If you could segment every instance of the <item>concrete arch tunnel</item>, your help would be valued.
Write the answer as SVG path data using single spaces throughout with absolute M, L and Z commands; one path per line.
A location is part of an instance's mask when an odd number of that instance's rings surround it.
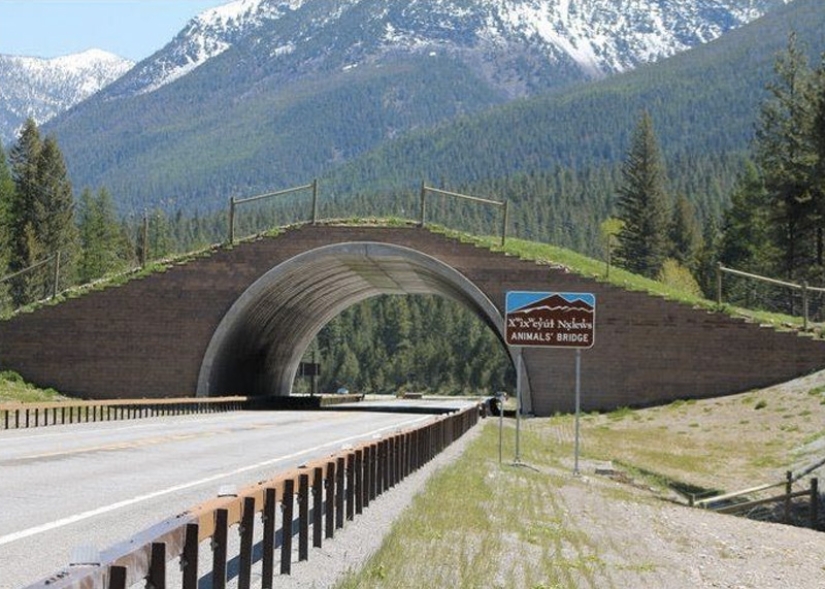
M 415 295 L 428 294 L 446 297 L 468 308 L 504 341 L 503 318 L 494 303 L 469 279 L 445 263 L 413 249 L 393 244 L 374 242 L 349 242 L 324 246 L 305 252 L 277 265 L 258 279 L 241 295 L 221 321 L 207 349 L 198 379 L 197 396 L 216 396 L 239 393 L 256 396 L 289 395 L 303 354 L 320 330 L 331 320 L 347 308 L 369 298 L 381 295 Z M 522 384 L 525 399 L 529 399 L 527 378 Z

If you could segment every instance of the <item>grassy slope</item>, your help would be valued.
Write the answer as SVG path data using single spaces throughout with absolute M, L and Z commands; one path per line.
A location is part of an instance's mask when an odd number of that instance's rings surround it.
M 630 574 L 639 576 L 661 574 L 661 563 L 630 557 L 617 560 L 610 543 L 569 511 L 569 494 L 591 494 L 591 502 L 618 502 L 624 511 L 655 510 L 687 499 L 674 491 L 733 490 L 783 480 L 785 469 L 797 470 L 818 460 L 825 452 L 825 375 L 821 373 L 789 384 L 721 399 L 676 403 L 663 407 L 583 417 L 581 477 L 572 476 L 574 417 L 570 416 L 526 420 L 523 424 L 522 459 L 527 467 L 513 467 L 513 424 L 506 428 L 503 466 L 498 464 L 498 433 L 495 420 L 488 420 L 461 460 L 437 473 L 408 509 L 401 514 L 381 548 L 360 571 L 352 573 L 338 585 L 343 588 L 426 586 L 439 587 L 586 587 L 616 586 L 604 582 Z M 594 476 L 595 467 L 609 461 L 630 476 L 616 483 Z M 589 517 L 599 518 L 600 509 L 594 508 Z M 649 526 L 648 520 L 634 523 Z M 627 546 L 618 551 L 626 556 Z
M 52 389 L 40 389 L 26 382 L 16 373 L 9 371 L 0 372 L 0 403 L 17 402 L 46 402 L 59 401 L 65 398 Z

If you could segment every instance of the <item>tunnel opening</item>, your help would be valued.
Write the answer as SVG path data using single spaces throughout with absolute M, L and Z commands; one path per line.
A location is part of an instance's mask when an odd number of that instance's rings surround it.
M 226 314 L 211 339 L 202 363 L 198 383 L 198 396 L 217 396 L 239 394 L 252 396 L 289 395 L 302 358 L 323 327 L 345 310 L 369 299 L 383 295 L 432 295 L 452 300 L 473 314 L 503 342 L 503 319 L 498 309 L 480 289 L 455 269 L 432 257 L 406 247 L 377 242 L 352 242 L 321 247 L 296 256 L 276 266 L 264 274 L 239 297 Z M 525 395 L 530 391 L 528 381 L 523 384 Z
M 412 393 L 487 396 L 499 391 L 515 392 L 515 369 L 505 347 L 494 332 L 472 312 L 455 301 L 435 295 L 380 295 L 348 308 L 323 327 L 302 358 L 302 369 L 296 377 L 292 389 L 293 393 L 303 394 L 336 392 L 343 389 L 360 394 L 399 394 Z

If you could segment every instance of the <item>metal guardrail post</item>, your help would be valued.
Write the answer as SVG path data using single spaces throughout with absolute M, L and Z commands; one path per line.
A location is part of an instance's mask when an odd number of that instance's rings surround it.
M 299 516 L 298 520 L 299 530 L 299 561 L 304 561 L 308 560 L 309 550 L 309 494 L 310 490 L 309 483 L 309 475 L 305 473 L 299 474 L 299 487 L 298 498 Z
M 363 460 L 364 454 L 364 449 L 358 449 L 355 453 L 355 476 L 354 483 L 355 505 L 355 514 L 362 514 L 364 505 L 364 464 Z
M 721 262 L 718 262 L 716 269 L 716 298 L 717 306 L 722 307 L 722 270 L 723 266 Z
M 284 490 L 282 500 L 282 508 L 283 512 L 282 521 L 282 534 L 281 553 L 280 572 L 287 575 L 291 573 L 291 560 L 293 529 L 294 505 L 294 479 L 287 479 L 284 484 Z
M 335 499 L 336 461 L 331 461 L 327 463 L 326 471 L 325 490 L 325 536 L 328 540 L 334 537 L 335 523 Z
M 197 589 L 198 585 L 198 568 L 199 552 L 198 548 L 199 542 L 199 524 L 187 524 L 185 535 L 185 542 L 180 564 L 182 571 L 182 589 Z
M 262 570 L 262 589 L 273 589 L 274 569 L 275 533 L 277 506 L 277 493 L 276 489 L 270 487 L 265 490 L 264 496 L 263 519 L 263 547 Z
M 321 548 L 323 540 L 323 489 L 324 485 L 323 476 L 323 469 L 320 467 L 315 467 L 313 473 L 313 482 L 312 486 L 313 500 L 313 547 Z
M 153 589 L 166 589 L 166 543 L 162 542 L 154 542 L 151 546 L 151 558 L 150 562 L 149 573 L 146 579 L 146 587 Z
M 108 589 L 127 589 L 127 575 L 128 569 L 124 566 L 112 566 L 109 570 L 109 580 Z
M 352 521 L 354 519 L 355 509 L 355 453 L 349 452 L 346 458 L 346 520 Z
M 337 458 L 336 473 L 335 496 L 335 525 L 336 529 L 340 529 L 344 527 L 345 507 L 345 491 L 346 463 L 344 456 Z
M 239 529 L 240 543 L 238 582 L 238 589 L 250 589 L 251 585 L 253 554 L 254 527 L 255 523 L 255 497 L 245 497 L 243 504 L 242 518 Z
M 363 507 L 368 507 L 371 499 L 372 477 L 373 445 L 371 444 L 365 447 L 363 453 Z
M 217 509 L 215 512 L 215 530 L 212 539 L 213 562 L 212 573 L 212 585 L 213 589 L 226 589 L 227 571 L 227 554 L 228 532 L 228 509 Z

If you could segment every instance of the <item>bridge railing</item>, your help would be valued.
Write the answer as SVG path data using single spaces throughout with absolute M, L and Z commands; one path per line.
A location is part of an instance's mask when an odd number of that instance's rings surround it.
M 247 397 L 232 397 L 159 399 L 145 400 L 120 400 L 74 401 L 43 403 L 10 403 L 0 404 L 0 429 L 20 429 L 78 423 L 137 419 L 149 417 L 236 411 L 248 408 L 250 401 Z
M 362 444 L 314 461 L 265 481 L 238 491 L 226 490 L 217 498 L 152 527 L 100 553 L 89 550 L 67 568 L 32 585 L 28 589 L 83 589 L 93 587 L 124 589 L 138 584 L 160 589 L 178 585 L 185 589 L 197 589 L 200 577 L 209 575 L 212 589 L 224 589 L 227 585 L 231 561 L 238 578 L 231 583 L 239 589 L 250 589 L 254 572 L 264 589 L 272 588 L 277 562 L 279 574 L 290 574 L 293 561 L 293 541 L 297 538 L 299 562 L 309 560 L 310 545 L 319 548 L 349 521 L 353 521 L 375 499 L 421 467 L 474 426 L 479 418 L 478 406 L 466 410 L 434 418 L 430 423 Z M 208 541 L 212 564 L 200 562 L 203 543 Z M 179 560 L 179 566 L 167 566 L 173 560 Z M 229 536 L 231 528 L 237 529 L 237 535 Z M 258 552 L 254 549 L 257 543 L 263 548 Z

